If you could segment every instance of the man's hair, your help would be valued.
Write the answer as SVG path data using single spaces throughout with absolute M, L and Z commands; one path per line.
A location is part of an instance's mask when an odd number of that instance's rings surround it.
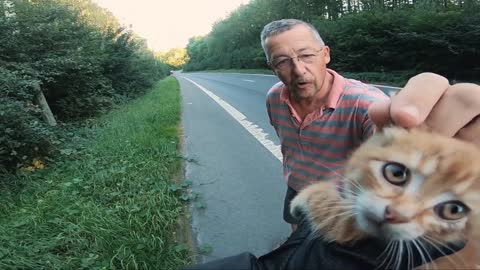
M 261 33 L 261 44 L 266 56 L 268 62 L 270 60 L 269 57 L 266 46 L 266 38 L 277 35 L 281 33 L 289 30 L 298 25 L 304 25 L 308 27 L 311 31 L 315 38 L 318 39 L 322 46 L 325 44 L 315 27 L 309 23 L 300 20 L 294 19 L 280 19 L 282 20 L 273 21 L 265 25 Z

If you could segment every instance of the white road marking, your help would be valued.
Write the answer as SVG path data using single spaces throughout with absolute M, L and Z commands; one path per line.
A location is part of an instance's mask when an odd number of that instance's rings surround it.
M 248 82 L 253 82 L 251 83 L 256 82 L 254 80 L 244 79 L 242 80 Z
M 195 85 L 209 96 L 237 121 L 265 147 L 269 151 L 280 161 L 282 161 L 282 156 L 280 146 L 276 144 L 272 141 L 266 138 L 268 134 L 263 131 L 263 129 L 254 124 L 247 119 L 245 115 L 223 100 L 204 87 L 193 81 L 187 78 L 182 77 Z

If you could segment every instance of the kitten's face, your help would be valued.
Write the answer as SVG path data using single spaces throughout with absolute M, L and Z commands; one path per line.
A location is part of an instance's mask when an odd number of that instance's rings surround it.
M 359 229 L 374 236 L 395 240 L 410 240 L 422 237 L 432 241 L 455 241 L 464 239 L 469 228 L 477 223 L 480 204 L 480 150 L 474 146 L 457 140 L 442 137 L 415 130 L 410 132 L 396 128 L 392 128 L 372 138 L 353 154 L 346 169 L 346 177 L 354 181 L 347 183 L 345 196 L 355 203 L 355 218 Z

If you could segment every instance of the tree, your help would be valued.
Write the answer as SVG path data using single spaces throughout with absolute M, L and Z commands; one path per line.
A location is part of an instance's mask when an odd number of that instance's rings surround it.
M 182 68 L 186 63 L 189 59 L 188 60 L 187 50 L 184 48 L 174 48 L 167 51 L 168 52 L 163 52 L 157 53 L 157 57 L 164 63 L 165 63 L 171 66 L 176 69 Z

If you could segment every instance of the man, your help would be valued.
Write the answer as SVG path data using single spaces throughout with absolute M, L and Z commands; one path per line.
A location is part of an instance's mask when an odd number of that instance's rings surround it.
M 302 21 L 290 19 L 286 19 L 268 23 L 262 31 L 261 40 L 269 65 L 281 81 L 270 89 L 267 95 L 267 109 L 270 120 L 280 139 L 283 158 L 283 174 L 288 185 L 284 207 L 284 220 L 292 225 L 292 231 L 296 230 L 297 222 L 290 214 L 288 205 L 299 190 L 315 181 L 336 181 L 341 179 L 341 170 L 349 152 L 374 133 L 376 129 L 391 123 L 408 128 L 422 125 L 426 125 L 438 132 L 463 139 L 480 142 L 480 124 L 478 118 L 480 111 L 480 86 L 472 84 L 459 84 L 450 86 L 447 79 L 432 73 L 424 73 L 411 78 L 403 89 L 391 99 L 377 89 L 357 81 L 346 79 L 326 66 L 330 61 L 330 48 L 326 46 L 315 28 L 311 25 Z
M 272 22 L 265 26 L 261 36 L 262 43 L 267 59 L 273 70 L 282 82 L 272 87 L 267 96 L 267 107 L 270 120 L 280 138 L 284 160 L 284 174 L 290 189 L 286 194 L 285 218 L 295 230 L 297 221 L 288 216 L 288 204 L 299 189 L 313 181 L 326 180 L 334 181 L 340 178 L 337 173 L 342 167 L 345 155 L 379 128 L 392 123 L 408 128 L 425 125 L 438 132 L 480 144 L 480 119 L 480 86 L 473 84 L 458 84 L 450 86 L 447 79 L 432 73 L 420 74 L 410 79 L 406 86 L 396 95 L 390 99 L 379 90 L 356 81 L 346 79 L 326 67 L 330 60 L 330 50 L 313 26 L 301 21 L 288 19 Z M 274 270 L 293 269 L 374 269 L 377 265 L 376 260 L 385 249 L 385 243 L 373 239 L 347 247 L 324 241 L 316 236 L 304 222 L 281 247 L 258 258 L 248 252 L 202 264 L 188 267 L 189 270 L 222 269 Z M 429 261 L 451 254 L 463 248 L 464 242 L 456 245 L 437 248 L 429 247 Z M 414 250 L 414 254 L 399 257 L 399 269 L 407 269 L 409 265 L 417 266 L 425 263 L 423 256 Z

